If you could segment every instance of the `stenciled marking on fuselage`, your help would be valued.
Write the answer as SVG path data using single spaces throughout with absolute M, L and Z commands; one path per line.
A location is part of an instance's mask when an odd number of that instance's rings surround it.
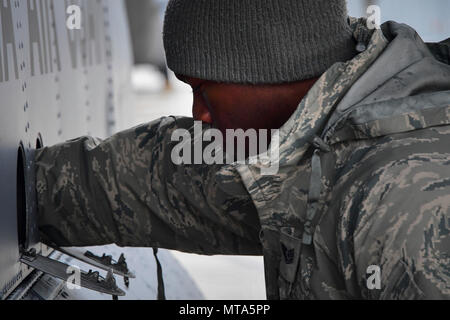
M 67 41 L 69 50 L 70 62 L 73 69 L 102 64 L 104 55 L 103 49 L 105 37 L 103 4 L 101 0 L 87 0 L 71 1 L 65 0 L 65 8 L 70 5 L 75 4 L 80 6 L 82 10 L 82 28 L 78 30 L 70 30 L 65 27 L 65 20 L 67 16 L 65 10 L 55 13 L 55 7 L 54 0 L 29 0 L 20 2 L 27 5 L 25 18 L 28 22 L 28 29 L 23 41 L 16 41 L 20 38 L 19 30 L 26 27 L 25 21 L 17 21 L 13 19 L 16 8 L 12 4 L 12 0 L 0 0 L 0 29 L 0 83 L 19 79 L 19 68 L 18 53 L 19 49 L 27 50 L 26 58 L 29 62 L 31 76 L 43 75 L 61 71 L 65 67 L 61 61 L 61 40 Z M 64 28 L 57 29 L 56 14 L 64 14 Z M 25 41 L 29 45 L 24 45 Z

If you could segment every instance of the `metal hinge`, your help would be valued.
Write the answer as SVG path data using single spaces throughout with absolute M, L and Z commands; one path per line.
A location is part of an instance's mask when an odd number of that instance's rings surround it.
M 35 249 L 32 249 L 23 253 L 20 259 L 21 262 L 33 268 L 60 279 L 64 281 L 69 282 L 74 273 L 70 271 L 73 267 L 61 262 L 37 254 Z M 108 294 L 114 296 L 124 296 L 125 292 L 116 285 L 116 281 L 113 274 L 113 270 L 109 269 L 106 278 L 101 276 L 98 271 L 89 270 L 88 272 L 80 270 L 80 278 L 78 284 L 82 287 L 102 293 Z
M 76 259 L 106 271 L 110 271 L 111 269 L 114 274 L 124 277 L 125 286 L 129 287 L 129 278 L 135 278 L 134 273 L 129 270 L 127 265 L 126 260 L 123 254 L 121 254 L 117 262 L 109 255 L 103 254 L 101 257 L 96 255 L 89 251 L 84 251 L 80 249 L 74 248 L 66 248 L 58 247 L 54 246 L 53 248 L 63 253 Z

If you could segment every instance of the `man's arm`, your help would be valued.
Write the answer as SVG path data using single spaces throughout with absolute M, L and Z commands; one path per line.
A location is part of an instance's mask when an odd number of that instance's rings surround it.
M 243 254 L 254 255 L 262 253 L 258 235 L 260 227 L 255 207 L 237 175 L 219 175 L 220 165 L 174 165 L 171 159 L 172 148 L 179 142 L 171 142 L 172 132 L 179 128 L 192 129 L 193 119 L 168 117 L 121 132 L 104 141 L 90 137 L 83 137 L 36 151 L 36 185 L 38 201 L 39 225 L 43 237 L 61 246 L 89 246 L 115 243 L 120 246 L 156 247 L 203 254 Z

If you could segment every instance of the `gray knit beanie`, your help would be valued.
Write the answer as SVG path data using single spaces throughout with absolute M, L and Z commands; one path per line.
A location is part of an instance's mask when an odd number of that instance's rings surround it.
M 166 12 L 164 27 L 164 44 L 169 68 L 176 73 L 197 78 L 221 82 L 259 84 L 271 84 L 298 81 L 317 77 L 338 61 L 347 61 L 356 55 L 355 44 L 347 19 L 346 0 L 170 0 Z

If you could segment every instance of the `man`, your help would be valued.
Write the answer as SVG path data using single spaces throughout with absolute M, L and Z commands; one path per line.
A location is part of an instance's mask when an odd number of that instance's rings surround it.
M 123 246 L 150 246 L 203 254 L 264 255 L 268 299 L 450 299 L 450 59 L 449 42 L 426 45 L 410 27 L 392 22 L 383 25 L 382 30 L 369 28 L 365 20 L 348 19 L 344 1 L 306 0 L 244 0 L 171 0 L 166 11 L 164 38 L 169 67 L 194 89 L 193 117 L 219 129 L 280 129 L 278 143 L 278 173 L 270 175 L 261 174 L 267 164 L 261 157 L 255 164 L 175 165 L 170 154 L 177 142 L 172 141 L 172 133 L 181 127 L 193 131 L 193 119 L 169 117 L 122 132 L 104 141 L 84 137 L 37 151 L 37 185 L 40 225 L 43 237 L 61 246 L 83 246 L 113 243 Z

